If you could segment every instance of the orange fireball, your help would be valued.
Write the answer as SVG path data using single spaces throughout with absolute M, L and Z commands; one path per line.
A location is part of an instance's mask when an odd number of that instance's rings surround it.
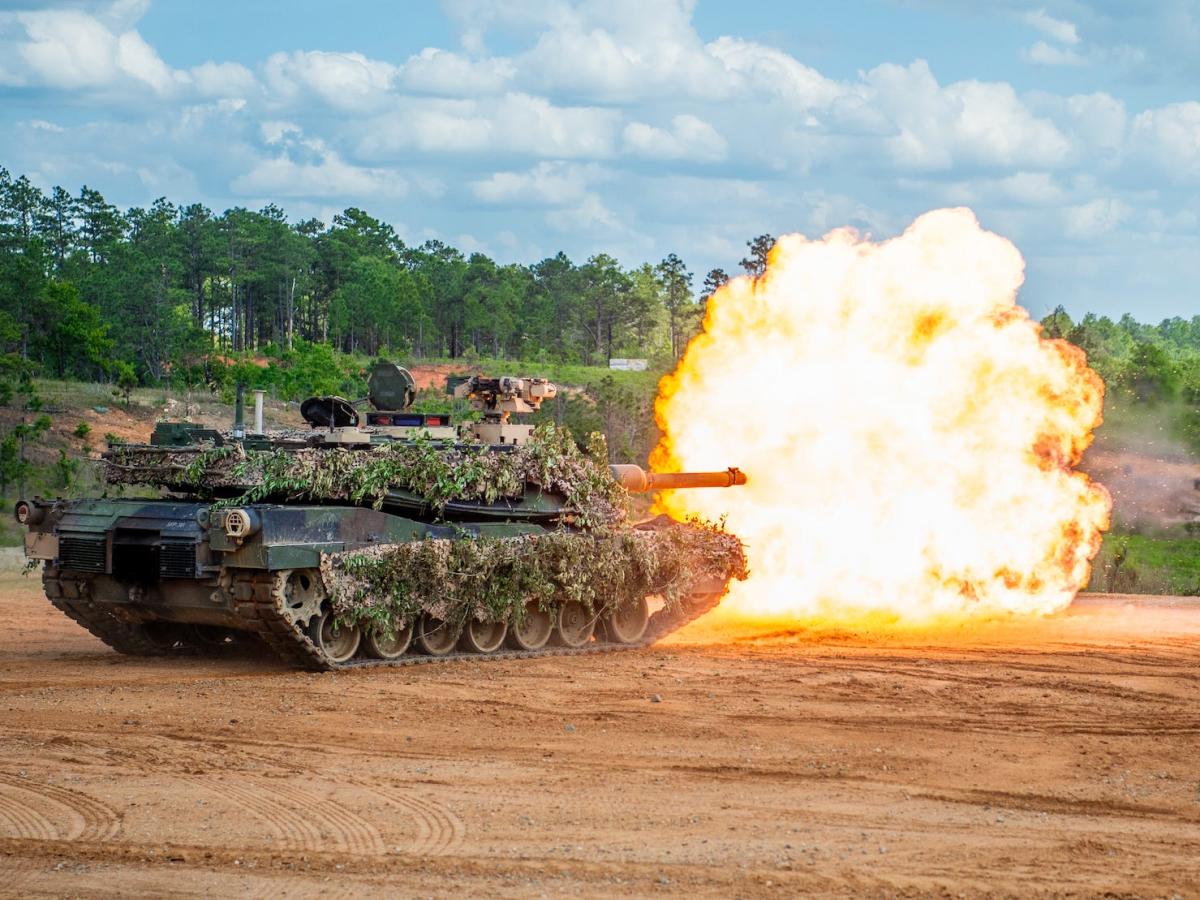
M 816 241 L 794 234 L 778 240 L 761 279 L 735 278 L 710 299 L 703 332 L 690 344 L 676 371 L 662 380 L 656 413 L 665 436 L 651 459 L 658 470 L 713 470 L 736 464 L 747 473 L 748 485 L 732 491 L 665 491 L 658 502 L 671 516 L 722 518 L 746 544 L 752 577 L 734 585 L 722 608 L 744 618 L 819 624 L 921 625 L 978 615 L 1049 613 L 1064 608 L 1086 581 L 1112 506 L 1104 488 L 1073 469 L 1101 420 L 1103 384 L 1077 347 L 1046 338 L 1015 299 L 1025 264 L 1012 243 L 981 228 L 971 210 L 953 209 L 923 214 L 899 238 L 875 244 L 846 228 Z

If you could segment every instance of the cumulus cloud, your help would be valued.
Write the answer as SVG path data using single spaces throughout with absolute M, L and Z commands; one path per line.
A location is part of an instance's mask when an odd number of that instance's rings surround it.
M 1132 130 L 1133 151 L 1141 161 L 1151 163 L 1173 180 L 1200 182 L 1200 101 L 1187 101 L 1141 112 L 1133 119 Z
M 397 67 L 356 52 L 344 53 L 317 51 L 296 51 L 289 53 L 279 52 L 270 56 L 263 66 L 263 78 L 273 103 L 284 104 L 300 104 L 317 101 L 332 108 L 361 113 L 377 110 L 386 100 L 393 82 L 399 71 Z
M 1001 179 L 1000 184 L 1006 195 L 1020 203 L 1031 206 L 1050 206 L 1060 204 L 1066 195 L 1051 174 L 1044 172 L 1018 172 Z
M 390 111 L 373 122 L 359 144 L 360 152 L 373 159 L 388 159 L 403 151 L 414 149 L 424 152 L 475 153 L 515 153 L 554 158 L 607 158 L 614 154 L 620 115 L 617 111 L 595 107 L 556 106 L 545 98 L 523 93 L 509 93 L 489 101 L 407 98 L 397 101 Z
M 1130 207 L 1119 199 L 1111 198 L 1097 198 L 1086 203 L 1069 207 L 1064 210 L 1064 230 L 1067 236 L 1079 240 L 1093 239 L 1112 232 L 1129 216 Z
M 1043 9 L 1026 12 L 1022 17 L 1027 24 L 1050 37 L 1057 42 L 1072 46 L 1079 44 L 1080 40 L 1075 23 L 1051 16 Z
M 798 109 L 823 108 L 846 92 L 842 86 L 783 52 L 757 43 L 726 36 L 707 45 L 706 51 L 721 62 L 726 73 L 736 78 L 748 94 L 760 96 L 776 96 Z
M 663 129 L 639 122 L 630 122 L 624 129 L 623 140 L 626 150 L 635 155 L 655 159 L 672 160 L 719 161 L 726 158 L 728 150 L 727 142 L 712 125 L 693 115 L 681 114 L 672 118 L 670 129 Z
M 475 60 L 463 55 L 434 48 L 427 48 L 409 58 L 400 71 L 399 82 L 408 91 L 454 96 L 474 96 L 501 92 L 507 88 L 515 76 L 516 68 L 509 60 L 501 58 Z
M 1038 41 L 1025 51 L 1025 57 L 1028 61 L 1042 65 L 1055 66 L 1078 66 L 1083 65 L 1087 62 L 1075 49 L 1068 47 L 1064 48 L 1050 45 L 1044 41 Z
M 210 61 L 189 69 L 189 76 L 198 94 L 202 97 L 214 98 L 227 97 L 248 97 L 258 90 L 258 81 L 249 69 L 238 63 L 218 63 Z
M 588 184 L 599 176 L 599 170 L 593 166 L 587 167 L 556 162 L 543 162 L 525 172 L 497 172 L 472 184 L 474 196 L 487 203 L 517 206 L 546 206 L 550 207 L 579 206 L 589 195 Z
M 356 166 L 348 163 L 320 139 L 305 139 L 294 130 L 276 131 L 272 143 L 281 146 L 276 155 L 259 158 L 249 170 L 233 179 L 231 187 L 236 194 L 268 199 L 276 197 L 329 198 L 399 198 L 407 194 L 408 186 L 405 180 L 389 170 Z
M 168 93 L 176 85 L 172 72 L 136 31 L 115 32 L 98 18 L 78 10 L 50 9 L 16 14 L 15 23 L 22 34 L 8 45 L 12 51 L 24 64 L 20 82 L 45 85 L 66 90 L 107 88 L 121 81 L 138 83 L 160 94 Z
M 996 166 L 1057 165 L 1067 157 L 1071 145 L 1052 121 L 1035 116 L 1009 83 L 964 81 L 940 87 L 924 59 L 905 67 L 887 63 L 866 73 L 867 97 L 893 125 L 895 133 L 884 142 L 892 159 L 902 166 L 920 169 L 947 169 L 959 161 Z
M 1076 49 L 1081 42 L 1076 26 L 1073 22 L 1049 15 L 1043 8 L 1025 12 L 1021 17 L 1027 24 L 1050 38 L 1051 42 L 1039 40 L 1022 52 L 1023 59 L 1034 64 L 1048 66 L 1083 66 L 1089 61 Z
M 186 71 L 171 68 L 134 27 L 149 7 L 149 0 L 117 0 L 109 3 L 45 4 L 21 3 L 19 11 L 0 18 L 0 85 L 46 87 L 67 91 L 88 91 L 122 97 L 131 87 L 167 99 L 193 94 L 203 97 L 245 96 L 255 88 L 255 79 L 248 69 L 238 64 L 207 62 Z

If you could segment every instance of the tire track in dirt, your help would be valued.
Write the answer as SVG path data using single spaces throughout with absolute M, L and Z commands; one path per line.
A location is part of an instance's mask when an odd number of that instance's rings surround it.
M 447 855 L 462 844 L 466 833 L 466 826 L 459 817 L 438 800 L 415 796 L 408 790 L 356 780 L 355 784 L 367 790 L 406 813 L 416 825 L 417 833 L 407 852 L 413 855 L 426 856 Z
M 239 783 L 231 779 L 217 782 L 201 777 L 192 777 L 190 781 L 241 806 L 270 829 L 281 848 L 299 852 L 334 851 L 361 856 L 381 855 L 387 850 L 379 830 L 371 823 L 335 800 L 318 798 L 307 792 L 276 779 L 258 778 Z
M 291 805 L 295 812 L 316 823 L 321 833 L 323 847 L 362 856 L 381 855 L 387 851 L 379 830 L 364 818 L 331 798 L 321 799 L 292 785 L 273 779 L 256 779 L 255 785 L 274 794 L 282 802 Z
M 420 855 L 443 855 L 448 854 L 461 845 L 465 836 L 465 827 L 461 819 L 439 802 L 410 796 L 396 795 L 383 795 L 394 803 L 410 810 L 414 817 L 427 823 L 426 836 L 413 844 L 412 853 Z
M 988 805 L 1008 809 L 1066 815 L 1121 817 L 1140 819 L 1165 819 L 1196 824 L 1199 820 L 1181 819 L 1176 811 L 1168 807 L 1131 803 L 1108 799 L 1085 799 L 1055 796 L 1042 794 L 980 789 L 964 789 L 955 791 L 934 792 L 926 791 L 909 791 L 912 797 L 940 802 L 978 806 Z
M 120 818 L 112 809 L 94 798 L 80 791 L 0 772 L 0 816 L 6 817 L 18 827 L 33 828 L 32 832 L 21 832 L 14 836 L 40 837 L 46 839 L 96 840 L 101 841 L 113 839 L 120 831 Z M 64 819 L 71 824 L 65 830 L 56 823 L 56 819 Z M 22 793 L 36 798 L 32 802 L 22 799 Z M 65 816 L 52 814 L 60 811 L 65 812 Z
M 321 845 L 320 831 L 311 823 L 287 807 L 251 787 L 244 787 L 229 780 L 223 780 L 218 784 L 202 778 L 193 778 L 194 783 L 239 806 L 265 825 L 272 833 L 280 849 L 301 852 L 319 850 Z
M 6 895 L 20 897 L 29 896 L 33 893 L 30 889 L 36 872 L 44 868 L 44 864 L 37 860 L 0 854 L 0 884 Z
M 50 840 L 60 837 L 59 831 L 51 820 L 19 799 L 0 790 L 0 833 L 10 837 Z

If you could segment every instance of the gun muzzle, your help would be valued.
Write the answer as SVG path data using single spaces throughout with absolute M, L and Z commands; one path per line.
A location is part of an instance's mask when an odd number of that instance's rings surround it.
M 658 473 L 648 472 L 636 465 L 611 465 L 610 470 L 614 479 L 630 492 L 639 493 L 659 490 L 701 488 L 722 488 L 745 484 L 747 478 L 737 467 L 718 472 Z

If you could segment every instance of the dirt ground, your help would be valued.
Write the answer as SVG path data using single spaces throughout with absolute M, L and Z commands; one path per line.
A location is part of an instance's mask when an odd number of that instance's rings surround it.
M 0 652 L 0 894 L 7 896 L 417 896 L 635 895 L 640 896 L 943 895 L 1200 897 L 1200 606 L 1183 599 L 1091 598 L 1055 621 L 923 639 L 874 641 L 852 635 L 723 635 L 703 622 L 654 650 L 578 659 L 471 663 L 318 675 L 288 671 L 268 661 L 142 661 L 114 655 L 47 605 L 34 582 L 7 574 L 0 587 L 9 636 Z

